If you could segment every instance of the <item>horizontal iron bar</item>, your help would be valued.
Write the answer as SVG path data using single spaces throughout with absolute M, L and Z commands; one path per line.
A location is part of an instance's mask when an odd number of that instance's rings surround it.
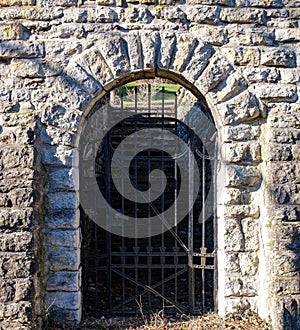
M 158 257 L 162 256 L 167 257 L 186 257 L 190 256 L 188 252 L 150 252 L 152 253 L 144 252 L 111 252 L 111 256 L 118 257 Z M 192 256 L 196 257 L 200 257 L 213 258 L 216 256 L 213 254 L 212 254 L 193 253 Z M 106 258 L 107 256 L 106 254 L 102 254 L 97 256 L 97 258 Z M 89 257 L 87 257 L 87 259 L 94 260 L 93 256 Z
M 215 268 L 215 266 L 213 265 L 199 265 L 193 264 L 193 266 L 191 266 L 195 269 L 209 269 L 214 270 Z
M 142 264 L 129 264 L 131 265 L 125 264 L 117 264 L 111 263 L 110 265 L 115 268 L 134 269 L 138 268 L 139 269 L 150 269 L 148 268 L 155 269 L 160 269 L 164 268 L 169 269 L 182 268 L 186 267 L 186 264 L 146 264 L 148 263 Z M 96 267 L 88 267 L 89 270 L 93 271 L 102 270 L 106 270 L 107 268 L 107 266 L 100 266 Z
M 214 258 L 215 256 L 214 254 L 210 253 L 205 254 L 201 253 L 193 253 L 193 256 L 198 257 L 199 257 Z

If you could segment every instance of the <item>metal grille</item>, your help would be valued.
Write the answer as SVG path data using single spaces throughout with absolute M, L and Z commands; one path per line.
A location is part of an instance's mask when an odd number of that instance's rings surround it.
M 214 214 L 205 222 L 198 218 L 205 205 L 205 197 L 213 180 L 210 162 L 203 144 L 190 128 L 177 118 L 177 93 L 169 95 L 163 86 L 159 92 L 151 91 L 151 85 L 147 84 L 147 103 L 142 107 L 138 105 L 140 93 L 138 86 L 132 88 L 131 101 L 126 105 L 134 108 L 136 116 L 124 120 L 112 129 L 106 136 L 99 150 L 96 162 L 99 188 L 111 206 L 124 214 L 136 217 L 150 217 L 167 209 L 175 202 L 175 212 L 173 228 L 160 235 L 151 237 L 151 227 L 149 226 L 149 238 L 128 238 L 115 235 L 99 227 L 81 211 L 81 219 L 83 239 L 82 246 L 83 281 L 84 302 L 83 307 L 84 315 L 95 317 L 134 314 L 138 314 L 138 304 L 142 304 L 143 312 L 150 313 L 163 309 L 165 313 L 181 313 L 196 314 L 214 310 L 214 270 L 215 266 L 214 241 Z M 110 171 L 111 159 L 115 149 L 125 137 L 143 128 L 161 128 L 179 136 L 193 152 L 196 158 L 201 177 L 197 199 L 188 215 L 179 223 L 176 217 L 176 210 L 181 206 L 175 201 L 180 187 L 181 174 L 174 158 L 159 150 L 149 149 L 138 154 L 131 163 L 130 172 L 131 179 L 137 189 L 145 190 L 149 188 L 148 178 L 151 171 L 158 168 L 164 171 L 168 180 L 166 188 L 159 198 L 149 204 L 142 205 L 128 200 L 119 194 L 113 184 Z M 122 110 L 125 106 L 126 98 L 122 97 L 116 101 Z M 193 173 L 189 173 L 189 184 L 193 190 Z M 188 158 L 186 171 L 191 172 Z M 187 157 L 183 153 L 176 157 Z M 127 155 L 124 150 L 124 160 Z

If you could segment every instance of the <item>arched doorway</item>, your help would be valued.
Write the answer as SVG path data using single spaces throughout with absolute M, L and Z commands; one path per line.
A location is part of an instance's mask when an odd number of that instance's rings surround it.
M 167 313 L 179 313 L 197 314 L 214 310 L 216 289 L 216 258 L 215 219 L 214 208 L 215 126 L 206 105 L 178 83 L 161 78 L 134 81 L 112 90 L 97 102 L 85 120 L 93 123 L 83 127 L 79 149 L 81 205 L 83 288 L 83 316 L 100 317 L 104 315 L 130 315 L 138 313 L 141 305 L 144 313 L 152 313 L 162 309 Z M 127 183 L 123 171 L 128 169 L 129 182 L 135 190 L 134 196 L 128 197 Z M 104 130 L 101 141 L 90 133 L 92 126 Z M 150 220 L 156 216 L 161 224 L 153 226 Z M 90 118 L 101 111 L 101 120 Z M 133 227 L 127 222 L 126 218 L 135 219 Z M 111 121 L 111 113 L 116 113 L 118 120 Z M 99 190 L 103 199 L 100 204 L 97 198 Z M 124 144 L 128 137 L 136 134 L 135 138 Z M 119 158 L 113 159 L 118 148 Z M 145 201 L 136 197 L 140 192 Z M 184 147 L 177 142 L 178 138 L 183 141 Z M 94 181 L 89 179 L 91 175 L 95 177 Z M 184 201 L 177 198 L 184 195 Z M 157 171 L 163 172 L 165 176 L 160 175 Z M 126 112 L 126 116 L 117 116 Z M 144 139 L 144 146 L 139 139 Z

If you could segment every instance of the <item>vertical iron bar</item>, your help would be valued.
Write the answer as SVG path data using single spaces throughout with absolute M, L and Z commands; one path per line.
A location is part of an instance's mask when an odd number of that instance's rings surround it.
M 214 142 L 215 143 L 214 148 L 215 152 L 214 153 L 214 165 L 213 163 L 214 169 L 213 173 L 214 175 L 212 179 L 213 181 L 214 196 L 213 194 L 213 227 L 214 251 L 216 251 L 214 255 L 214 279 L 213 283 L 214 287 L 213 286 L 214 297 L 213 295 L 214 303 L 214 309 L 218 311 L 218 291 L 217 293 L 218 287 L 217 283 L 218 279 L 218 271 L 217 264 L 218 252 L 217 254 L 218 249 L 218 245 L 217 234 L 218 230 L 217 225 L 217 205 L 215 204 L 217 200 L 217 183 L 218 153 L 218 135 L 217 135 Z
M 161 244 L 161 253 L 162 251 L 161 259 L 161 263 L 162 267 L 161 271 L 162 289 L 162 296 L 164 296 L 164 289 L 165 291 L 164 282 L 164 276 L 165 262 L 165 258 L 163 254 L 165 251 L 164 229 L 164 224 L 162 221 L 162 225 Z M 164 122 L 165 102 L 165 88 L 163 85 L 162 90 L 162 130 L 164 130 Z M 161 211 L 163 214 L 164 210 L 164 193 L 163 191 L 161 198 Z M 164 153 L 162 150 L 162 163 L 161 167 L 163 173 L 164 171 Z M 161 182 L 161 186 L 163 187 L 163 182 Z M 164 141 L 162 141 L 162 144 L 164 144 Z M 164 299 L 163 301 L 163 306 L 164 304 Z
M 139 259 L 137 253 L 138 253 L 138 249 L 137 230 L 137 203 L 135 202 L 135 234 L 134 243 L 135 247 L 134 249 L 135 253 L 136 253 L 134 258 L 135 268 L 135 280 L 137 283 L 138 279 L 138 265 Z M 135 112 L 135 115 L 137 115 L 138 99 L 138 89 L 136 85 L 134 88 Z M 135 156 L 134 166 L 134 170 L 135 184 L 137 184 L 137 160 Z M 136 133 L 137 129 L 137 118 L 134 122 L 135 124 L 134 130 Z M 134 145 L 135 155 L 137 150 L 136 140 L 134 140 Z M 135 294 L 136 296 L 138 291 L 138 287 L 136 284 L 135 286 Z M 135 201 L 137 200 L 137 193 L 135 188 Z
M 122 213 L 123 215 L 125 210 L 124 191 L 124 180 L 122 176 L 121 178 L 121 190 L 122 194 L 121 201 L 122 205 L 121 206 Z M 123 254 L 125 251 L 124 230 L 124 226 L 125 224 L 123 222 L 122 226 L 121 251 Z M 124 302 L 125 300 L 125 279 L 126 278 L 122 277 L 122 298 Z M 125 273 L 125 268 L 124 268 L 126 260 L 126 257 L 122 256 L 121 258 L 122 268 L 122 273 Z M 124 160 L 123 162 L 124 154 L 124 147 L 122 144 L 122 148 L 121 171 L 124 167 Z M 123 113 L 124 109 L 124 104 L 123 99 L 124 95 L 122 89 L 121 96 L 121 110 Z M 123 142 L 124 136 L 124 121 L 122 121 L 121 134 L 121 139 Z M 124 303 L 122 306 L 122 312 L 124 315 Z
M 150 203 L 148 203 L 148 246 L 147 250 L 150 255 L 152 250 L 151 244 L 152 246 L 151 237 L 151 224 L 150 220 L 151 214 Z M 151 126 L 150 122 L 151 114 L 151 84 L 148 84 L 148 129 L 150 130 Z M 147 152 L 147 178 L 151 177 L 150 176 L 150 150 L 148 147 Z M 151 281 L 152 283 L 151 276 L 151 267 L 148 267 L 148 286 L 151 287 Z M 148 301 L 149 309 L 151 309 L 151 294 L 152 293 L 148 292 Z M 147 262 L 149 266 L 151 265 L 152 261 L 151 255 L 147 257 Z M 151 138 L 150 133 L 148 130 L 148 139 L 150 139 Z M 150 189 L 149 190 L 149 201 L 151 196 Z
M 112 287 L 111 260 L 111 235 L 109 227 L 110 225 L 110 214 L 106 215 L 106 225 L 108 229 L 106 232 L 106 237 L 107 259 L 107 281 L 108 303 L 108 308 L 110 315 L 112 312 L 112 300 L 111 291 Z M 105 161 L 106 183 L 106 199 L 109 205 L 110 205 L 111 200 L 110 199 L 110 178 L 111 180 L 110 171 L 109 150 L 110 134 L 108 134 L 105 140 Z M 108 209 L 108 213 L 110 213 L 109 208 Z
M 174 166 L 174 176 L 175 180 L 174 199 L 174 228 L 176 237 L 178 233 L 177 229 L 177 215 L 178 217 L 177 210 L 178 204 L 177 198 L 178 180 L 177 161 L 175 157 Z M 178 296 L 178 280 L 177 275 L 178 267 L 178 256 L 177 254 L 178 250 L 178 246 L 176 238 L 175 240 L 175 255 L 174 259 L 175 267 L 175 280 L 174 278 L 175 286 L 175 302 L 177 302 Z M 175 109 L 175 134 L 177 137 L 178 133 L 177 110 L 177 91 L 175 94 L 175 105 L 174 103 Z M 178 151 L 177 144 L 177 142 L 176 144 L 176 148 L 175 152 L 176 156 Z
M 205 197 L 206 184 L 205 179 L 205 144 L 203 140 L 202 143 L 202 251 L 206 251 L 205 246 Z M 201 274 L 202 280 L 202 306 L 203 312 L 205 309 L 205 270 L 206 269 L 202 268 L 202 276 Z
M 194 174 L 193 169 L 193 165 L 191 157 L 191 153 L 189 151 L 189 165 L 188 169 L 189 173 L 189 198 L 188 196 L 189 204 L 190 213 L 189 211 L 188 245 L 188 255 L 189 277 L 189 306 L 191 310 L 192 311 L 193 311 L 195 307 L 195 290 L 194 288 L 195 284 L 195 280 L 193 262 L 193 197 L 192 199 L 193 193 L 193 178 Z M 193 150 L 194 144 L 193 146 L 193 141 L 190 132 L 189 136 L 190 150 Z
M 96 287 L 95 294 L 95 300 L 96 302 L 94 307 L 95 309 L 95 314 L 97 314 L 98 295 L 98 282 L 99 278 L 98 277 L 98 272 L 99 260 L 98 241 L 98 229 L 96 224 L 95 223 L 91 225 L 94 230 L 94 253 L 93 253 L 95 269 L 95 289 Z M 93 152 L 94 156 L 96 154 L 95 145 L 94 143 L 93 145 Z M 94 208 L 96 207 L 97 203 L 97 202 L 94 197 Z

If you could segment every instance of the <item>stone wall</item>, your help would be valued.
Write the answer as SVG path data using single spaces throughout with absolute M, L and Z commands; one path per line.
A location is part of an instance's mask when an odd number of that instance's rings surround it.
M 1 156 L 0 235 L 0 329 L 38 329 L 40 320 L 48 317 L 69 322 L 80 321 L 81 309 L 79 204 L 75 186 L 76 172 L 76 143 L 84 117 L 96 101 L 109 89 L 136 78 L 161 76 L 178 81 L 197 95 L 203 95 L 214 117 L 218 129 L 226 173 L 225 188 L 218 201 L 218 310 L 220 314 L 252 308 L 266 319 L 271 319 L 275 329 L 296 329 L 300 327 L 299 242 L 299 205 L 300 201 L 299 148 L 300 126 L 298 92 L 300 77 L 298 65 L 300 32 L 299 28 L 300 4 L 299 0 L 188 0 L 184 1 L 162 0 L 158 2 L 154 0 L 127 1 L 115 0 L 80 1 L 74 0 L 0 0 L 0 152 Z

